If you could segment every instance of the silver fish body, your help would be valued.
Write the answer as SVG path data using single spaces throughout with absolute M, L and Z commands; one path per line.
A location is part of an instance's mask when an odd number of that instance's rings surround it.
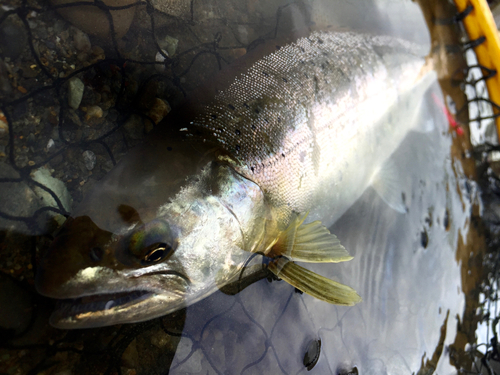
M 371 183 L 374 175 L 383 165 L 410 129 L 425 91 L 435 79 L 434 74 L 420 75 L 424 62 L 415 45 L 398 39 L 345 32 L 321 31 L 283 44 L 269 43 L 243 60 L 196 94 L 167 118 L 161 128 L 153 132 L 142 146 L 132 151 L 97 185 L 64 226 L 41 264 L 36 286 L 42 294 L 65 300 L 53 315 L 51 324 L 64 328 L 88 327 L 147 320 L 176 310 L 202 299 L 237 278 L 250 254 L 258 252 L 277 257 L 276 249 L 291 223 L 299 223 L 297 215 L 309 214 L 302 228 L 314 229 L 337 248 L 332 262 L 350 259 L 335 240 L 314 224 L 315 219 L 329 227 L 347 210 Z M 282 270 L 284 280 L 289 276 L 282 261 L 278 271 Z

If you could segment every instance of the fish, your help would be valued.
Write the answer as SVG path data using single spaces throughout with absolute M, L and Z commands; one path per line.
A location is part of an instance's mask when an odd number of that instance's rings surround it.
M 406 209 L 394 175 L 394 164 L 389 157 L 414 126 L 426 91 L 436 80 L 436 75 L 428 66 L 421 47 L 408 41 L 391 37 L 327 29 L 310 31 L 304 36 L 291 36 L 280 41 L 270 40 L 254 49 L 199 89 L 173 111 L 152 131 L 141 145 L 133 149 L 91 190 L 66 221 L 40 262 L 35 281 L 38 292 L 59 301 L 50 319 L 52 326 L 65 329 L 94 327 L 144 321 L 165 315 L 193 304 L 238 279 L 250 266 L 265 269 L 301 291 L 329 303 L 351 306 L 362 301 L 354 289 L 313 272 L 298 263 L 337 263 L 353 259 L 337 238 L 328 229 L 371 185 L 388 204 L 403 215 Z

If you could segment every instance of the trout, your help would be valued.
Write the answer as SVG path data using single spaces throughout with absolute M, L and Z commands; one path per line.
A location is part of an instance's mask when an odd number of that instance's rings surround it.
M 334 263 L 346 261 L 352 258 L 328 228 L 372 185 L 393 209 L 405 213 L 405 206 L 392 173 L 394 168 L 390 156 L 413 126 L 426 90 L 437 78 L 427 69 L 419 46 L 391 37 L 339 31 L 311 31 L 308 35 L 280 42 L 270 41 L 250 52 L 201 88 L 170 114 L 148 136 L 143 144 L 126 155 L 109 174 L 99 181 L 62 227 L 40 264 L 36 279 L 37 290 L 42 294 L 60 300 L 50 322 L 58 328 L 80 328 L 143 321 L 164 315 L 190 305 L 239 278 L 252 254 L 261 254 L 260 265 L 300 290 L 326 302 L 349 306 L 360 302 L 360 296 L 351 288 L 310 271 L 296 262 Z

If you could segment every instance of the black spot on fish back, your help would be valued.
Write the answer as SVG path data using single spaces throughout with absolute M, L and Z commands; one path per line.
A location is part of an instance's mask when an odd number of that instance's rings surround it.
M 421 233 L 421 245 L 425 248 L 423 249 L 427 248 L 429 241 L 427 230 L 424 229 Z

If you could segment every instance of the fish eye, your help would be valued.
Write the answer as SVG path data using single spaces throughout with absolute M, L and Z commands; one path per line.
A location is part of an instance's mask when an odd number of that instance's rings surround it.
M 175 243 L 170 227 L 166 221 L 158 219 L 145 224 L 138 228 L 129 236 L 124 239 L 124 243 L 127 253 L 131 255 L 135 258 L 135 262 L 139 262 L 143 265 L 151 265 L 159 262 L 170 256 L 175 249 Z
M 141 262 L 143 265 L 147 265 L 151 264 L 156 263 L 164 259 L 164 258 L 171 253 L 172 247 L 165 243 L 156 243 L 147 247 L 144 251 L 145 255 Z

